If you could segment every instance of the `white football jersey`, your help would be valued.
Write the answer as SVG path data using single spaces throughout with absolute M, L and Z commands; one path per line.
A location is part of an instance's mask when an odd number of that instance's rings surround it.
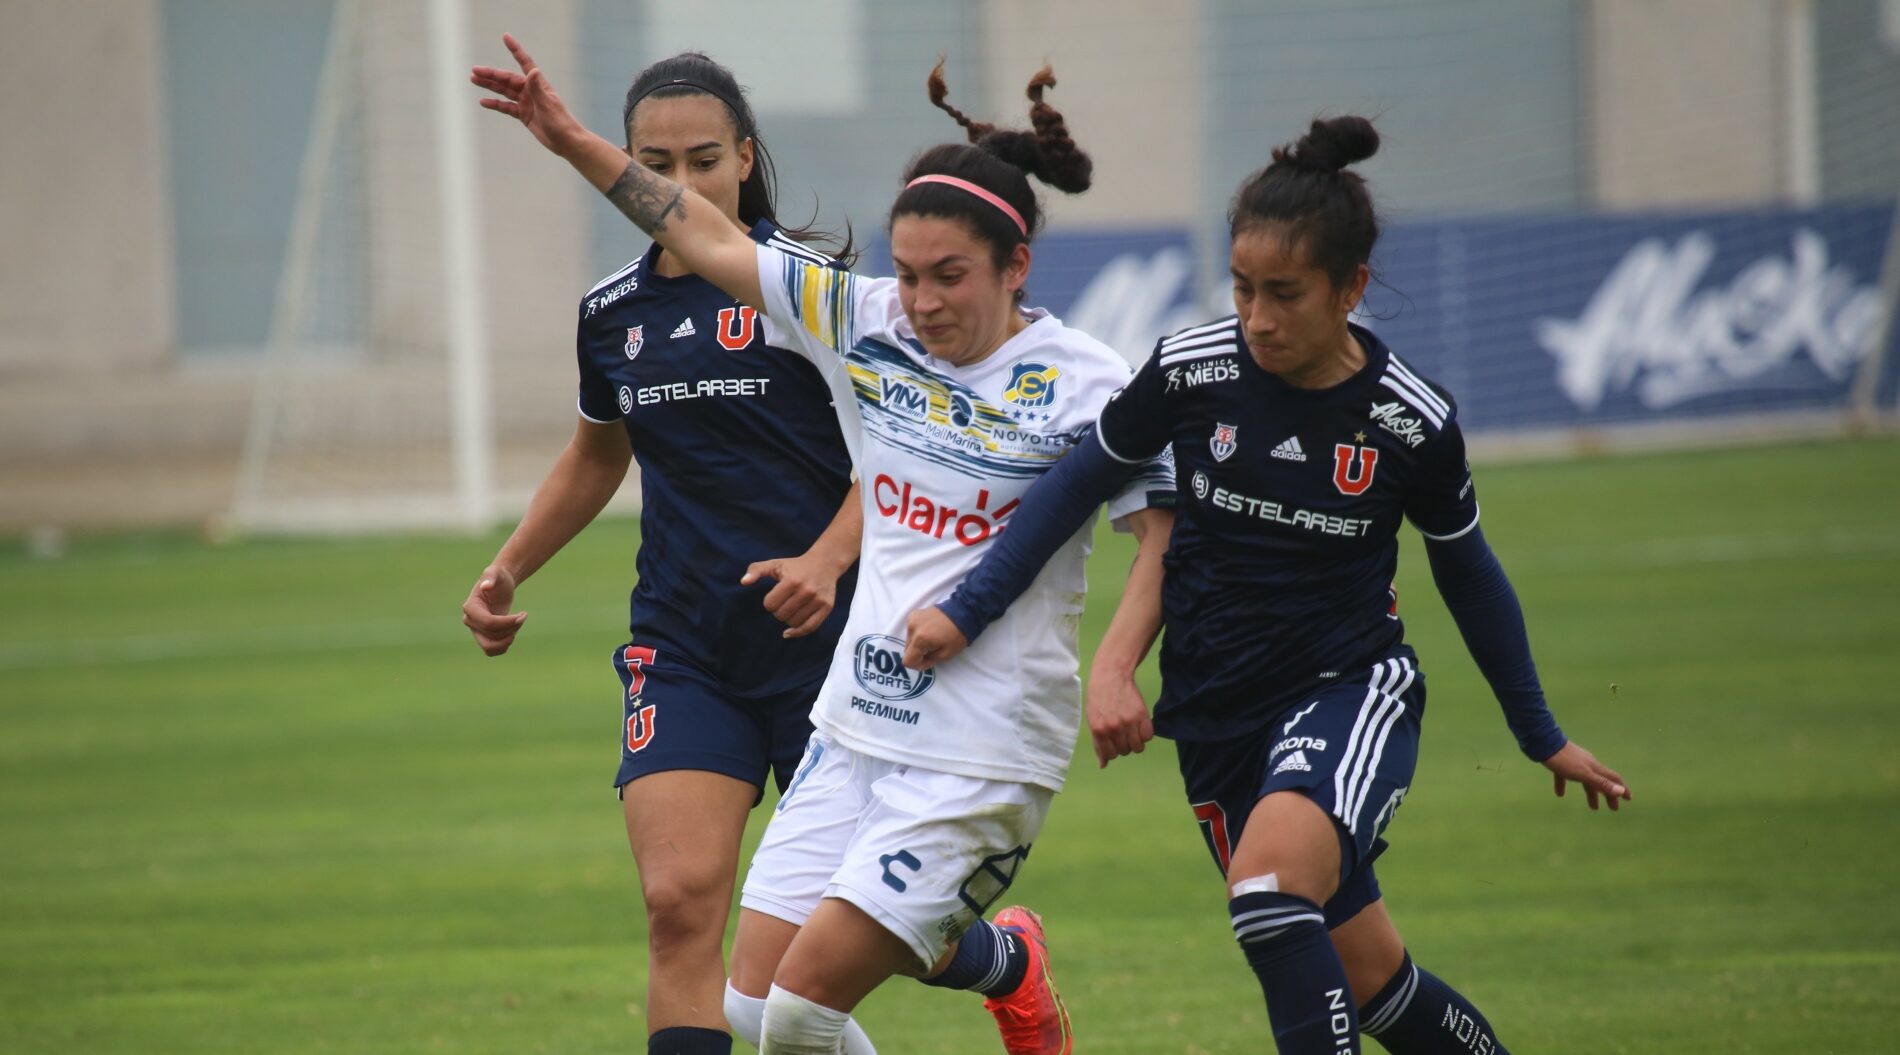
M 1043 311 L 983 361 L 962 368 L 934 358 L 918 343 L 900 305 L 896 279 L 864 279 L 760 245 L 758 258 L 771 344 L 808 355 L 829 383 L 843 430 L 857 465 L 864 512 L 863 543 L 850 615 L 811 718 L 817 727 L 852 750 L 890 760 L 978 778 L 1032 783 L 1060 791 L 1074 746 L 1080 714 L 1077 638 L 1093 519 L 1057 553 L 1026 593 L 963 654 L 926 672 L 901 665 L 908 615 L 946 599 L 1005 527 L 1022 494 L 1094 422 L 1103 405 L 1132 376 L 1129 364 L 1108 347 Z M 1141 471 L 1108 505 L 1110 519 L 1174 499 L 1172 462 L 1159 458 Z

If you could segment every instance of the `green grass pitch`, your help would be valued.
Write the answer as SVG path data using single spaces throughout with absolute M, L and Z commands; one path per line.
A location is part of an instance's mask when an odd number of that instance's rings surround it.
M 635 526 L 611 521 L 593 527 L 524 591 L 530 622 L 512 655 L 485 661 L 458 625 L 458 604 L 497 538 L 249 543 L 209 549 L 182 537 L 83 540 L 57 561 L 0 551 L 0 1052 L 16 1053 L 596 1053 L 643 1051 L 644 917 L 610 782 L 620 709 L 607 655 L 621 637 Z M 1900 914 L 1890 902 L 1900 855 L 1900 441 L 1872 440 L 1487 468 L 1479 473 L 1487 532 L 1524 598 L 1545 684 L 1568 731 L 1628 777 L 1637 797 L 1621 814 L 1591 814 L 1520 757 L 1435 594 L 1410 533 L 1399 584 L 1403 611 L 1432 686 L 1421 765 L 1380 870 L 1394 917 L 1420 961 L 1472 995 L 1516 1052 L 1891 1052 L 1900 1022 Z M 1229 939 L 1221 889 L 1178 788 L 1171 747 L 1095 770 L 1086 747 L 1013 896 L 1043 911 L 1082 1052 L 1270 1051 L 1261 996 Z M 893 981 L 859 1011 L 884 1052 L 957 1053 L 997 1050 L 977 998 Z M 1099 634 L 1129 552 L 1125 538 L 1104 539 L 1084 642 Z

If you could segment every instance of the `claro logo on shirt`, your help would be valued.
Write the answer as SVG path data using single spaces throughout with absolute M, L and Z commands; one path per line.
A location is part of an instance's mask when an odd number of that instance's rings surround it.
M 878 474 L 873 483 L 874 504 L 879 514 L 921 534 L 940 539 L 949 536 L 961 545 L 973 546 L 1004 530 L 1002 522 L 1020 503 L 1012 499 L 993 510 L 989 509 L 990 493 L 987 489 L 979 490 L 973 510 L 963 510 L 926 496 L 909 482 L 899 483 L 887 474 Z

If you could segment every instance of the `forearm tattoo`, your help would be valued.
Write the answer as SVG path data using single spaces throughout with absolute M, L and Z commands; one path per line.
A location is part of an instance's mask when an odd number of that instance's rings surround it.
M 651 235 L 665 231 L 669 215 L 684 219 L 686 214 L 683 202 L 683 188 L 654 174 L 638 162 L 630 161 L 616 181 L 605 192 L 606 197 L 635 224 Z

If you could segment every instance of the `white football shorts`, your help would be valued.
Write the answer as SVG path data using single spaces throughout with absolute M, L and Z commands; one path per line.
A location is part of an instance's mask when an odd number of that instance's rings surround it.
M 1008 889 L 1045 820 L 1054 792 L 1036 785 L 963 776 L 875 758 L 849 749 L 816 732 L 763 837 L 743 885 L 741 906 L 802 926 L 824 897 L 842 898 L 864 911 L 911 947 L 921 965 L 932 965 Z

